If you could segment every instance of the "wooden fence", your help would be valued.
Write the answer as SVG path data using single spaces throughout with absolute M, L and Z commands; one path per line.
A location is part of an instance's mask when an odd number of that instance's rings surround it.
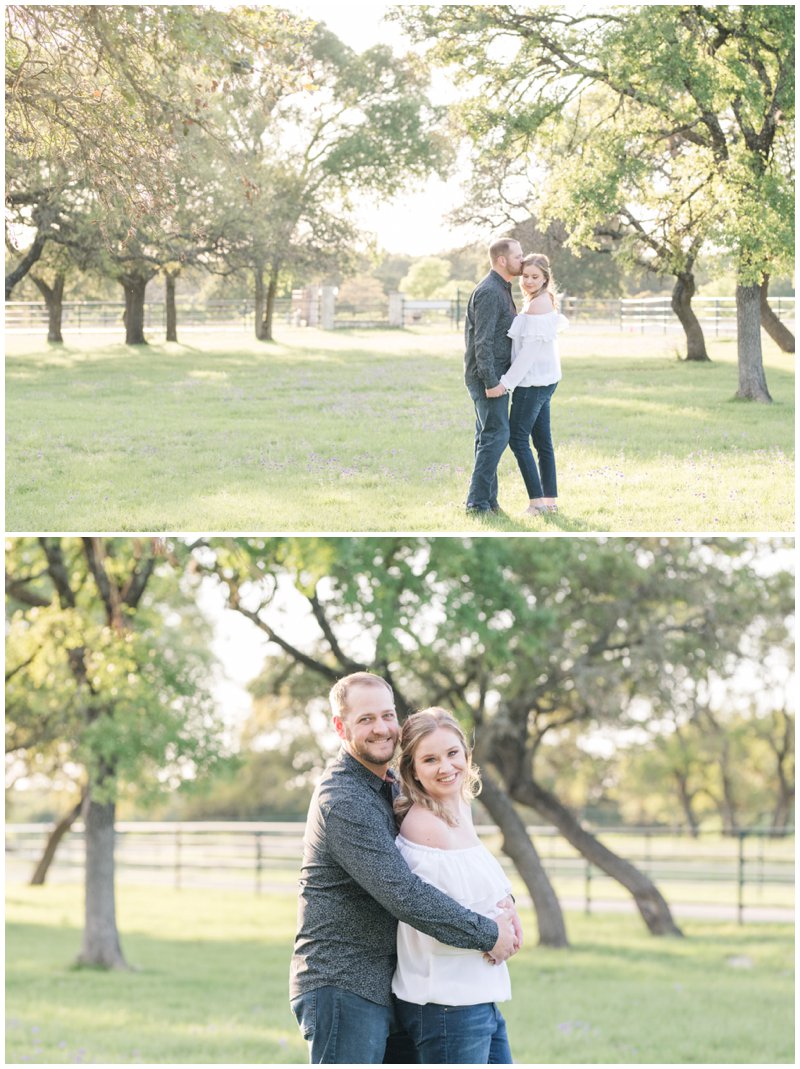
M 598 829 L 596 833 L 610 848 L 645 872 L 660 887 L 677 914 L 745 920 L 789 920 L 793 919 L 794 835 L 774 836 L 761 829 L 749 829 L 730 836 L 702 832 L 696 839 L 680 828 L 623 828 Z M 119 822 L 117 826 L 116 866 L 119 881 L 156 886 L 211 887 L 250 890 L 258 894 L 271 892 L 296 893 L 304 824 L 273 822 L 242 823 L 220 822 L 187 823 Z M 631 909 L 630 898 L 621 886 L 583 858 L 551 827 L 530 827 L 529 832 L 565 907 L 593 912 Z M 50 829 L 44 824 L 11 824 L 6 826 L 6 868 L 10 880 L 28 880 Z M 79 822 L 60 845 L 49 878 L 55 881 L 80 881 L 84 863 L 83 827 Z M 513 875 L 513 865 L 500 853 L 500 837 L 495 826 L 479 826 L 481 838 Z

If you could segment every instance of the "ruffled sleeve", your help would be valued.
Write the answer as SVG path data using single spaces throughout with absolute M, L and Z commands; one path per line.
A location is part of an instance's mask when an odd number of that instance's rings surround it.
M 398 836 L 396 842 L 400 851 L 415 874 L 473 911 L 492 918 L 498 914 L 496 903 L 511 891 L 511 885 L 497 860 L 483 846 L 461 850 L 443 850 L 425 847 Z
M 508 332 L 508 336 L 519 343 L 526 339 L 535 339 L 541 341 L 554 341 L 557 333 L 567 328 L 569 324 L 565 316 L 553 310 L 554 312 L 536 315 L 520 314 L 515 317 Z

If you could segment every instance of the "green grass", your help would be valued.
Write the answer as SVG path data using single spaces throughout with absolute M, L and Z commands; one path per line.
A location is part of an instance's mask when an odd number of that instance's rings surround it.
M 79 950 L 82 894 L 78 886 L 14 887 L 7 894 L 6 1062 L 290 1063 L 307 1061 L 305 1048 L 288 1007 L 287 976 L 297 902 L 292 895 L 258 897 L 243 893 L 122 887 L 117 898 L 124 953 L 137 971 L 110 974 L 68 967 Z M 656 939 L 647 935 L 637 917 L 567 917 L 572 946 L 567 952 L 536 948 L 533 937 L 511 964 L 514 999 L 504 1007 L 517 1063 L 789 1063 L 793 1061 L 793 951 L 791 926 L 685 923 L 686 940 Z M 522 917 L 528 933 L 534 932 L 533 916 Z
M 186 342 L 128 348 L 104 335 L 86 335 L 55 348 L 36 338 L 11 336 L 7 345 L 7 530 L 27 530 L 518 531 L 791 531 L 794 523 L 794 361 L 764 338 L 766 376 L 775 404 L 768 406 L 733 401 L 738 382 L 734 340 L 710 340 L 711 364 L 693 365 L 677 360 L 678 338 L 575 330 L 562 341 L 564 376 L 553 402 L 561 513 L 543 518 L 521 516 L 528 501 L 513 456 L 507 451 L 500 464 L 501 502 L 509 517 L 484 522 L 462 514 L 472 462 L 472 408 L 462 380 L 462 348 L 459 334 L 356 330 L 329 332 L 283 328 L 276 344 L 261 344 L 243 334 L 185 334 Z

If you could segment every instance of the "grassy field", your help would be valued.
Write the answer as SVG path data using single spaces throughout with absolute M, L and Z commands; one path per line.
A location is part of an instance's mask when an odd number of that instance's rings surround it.
M 712 363 L 694 366 L 677 360 L 678 337 L 574 330 L 562 340 L 564 378 L 552 403 L 562 511 L 553 517 L 522 517 L 528 501 L 513 456 L 507 451 L 500 465 L 501 504 L 509 516 L 486 521 L 465 518 L 463 508 L 472 462 L 472 408 L 462 381 L 462 346 L 459 334 L 356 330 L 327 332 L 284 328 L 276 344 L 261 344 L 243 334 L 184 334 L 184 341 L 130 349 L 104 335 L 75 336 L 59 348 L 33 337 L 11 336 L 7 341 L 7 529 L 11 531 L 72 530 L 145 531 L 367 531 L 500 532 L 792 531 L 794 523 L 794 361 L 764 338 L 767 379 L 775 404 L 767 406 L 732 401 L 738 383 L 734 340 L 712 340 Z
M 244 893 L 123 887 L 119 892 L 118 913 L 125 953 L 136 971 L 110 974 L 68 967 L 79 949 L 82 897 L 79 886 L 13 887 L 7 892 L 6 991 L 6 1060 L 10 1063 L 302 1063 L 307 1054 L 287 1004 L 287 977 L 296 905 L 292 895 L 258 897 Z M 657 940 L 647 935 L 638 918 L 570 915 L 568 922 L 573 945 L 568 951 L 543 950 L 530 944 L 511 963 L 514 999 L 504 1006 L 517 1063 L 791 1063 L 793 1059 L 793 951 L 791 926 L 686 923 L 684 940 Z M 529 933 L 535 928 L 528 913 L 522 917 Z

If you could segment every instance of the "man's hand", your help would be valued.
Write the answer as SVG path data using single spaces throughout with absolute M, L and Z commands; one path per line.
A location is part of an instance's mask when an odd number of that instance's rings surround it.
M 498 964 L 506 960 L 514 954 L 518 948 L 515 928 L 510 911 L 502 911 L 495 919 L 499 932 L 497 941 L 490 951 L 483 955 L 493 964 Z
M 501 382 L 498 385 L 492 388 L 485 388 L 485 394 L 487 398 L 494 398 L 502 396 L 508 392 Z

